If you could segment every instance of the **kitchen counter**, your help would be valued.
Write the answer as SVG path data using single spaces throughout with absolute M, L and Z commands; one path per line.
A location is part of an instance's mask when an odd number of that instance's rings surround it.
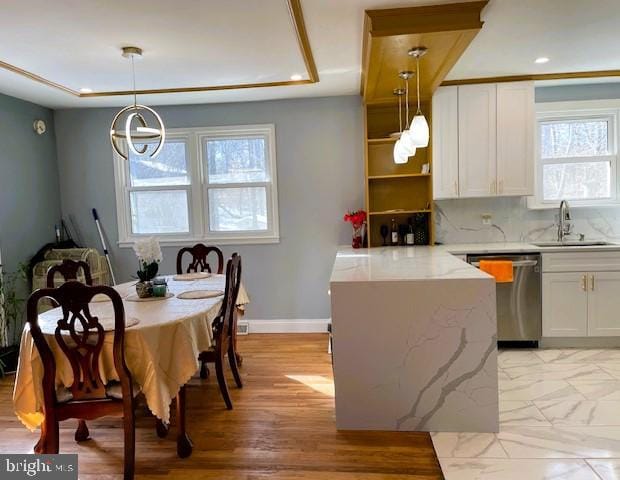
M 331 278 L 333 353 L 336 402 L 336 421 L 338 429 L 497 432 L 499 422 L 498 405 L 495 282 L 493 278 L 455 257 L 445 247 L 392 247 L 354 250 L 348 246 L 338 250 Z
M 339 248 L 330 279 L 337 428 L 345 429 L 495 432 L 498 426 L 496 287 L 494 278 L 463 261 L 464 254 L 544 253 L 620 251 L 620 245 L 572 246 L 538 246 L 527 243 L 466 244 L 408 247 L 387 247 L 368 249 Z

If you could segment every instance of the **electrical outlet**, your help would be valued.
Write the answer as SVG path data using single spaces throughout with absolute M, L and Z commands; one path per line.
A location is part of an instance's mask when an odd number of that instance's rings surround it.
M 492 223 L 492 215 L 490 214 L 483 214 L 481 215 L 482 219 L 482 224 L 485 225 L 491 225 Z

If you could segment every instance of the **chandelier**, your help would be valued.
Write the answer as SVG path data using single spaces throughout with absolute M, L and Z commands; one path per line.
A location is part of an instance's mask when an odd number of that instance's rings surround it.
M 137 104 L 137 97 L 135 79 L 135 71 L 134 58 L 142 56 L 142 49 L 135 47 L 122 47 L 122 56 L 131 60 L 134 100 L 133 104 L 123 108 L 115 116 L 110 127 L 110 139 L 113 149 L 118 155 L 127 160 L 129 155 L 120 148 L 119 140 L 125 140 L 129 152 L 139 156 L 146 154 L 150 144 L 156 144 L 155 148 L 148 156 L 154 158 L 161 152 L 165 141 L 165 128 L 161 118 L 156 111 L 146 106 Z M 155 122 L 156 127 L 150 127 L 146 119 L 148 118 Z

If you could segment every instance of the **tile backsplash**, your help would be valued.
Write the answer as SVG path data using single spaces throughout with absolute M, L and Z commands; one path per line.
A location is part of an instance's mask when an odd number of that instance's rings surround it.
M 522 197 L 489 198 L 446 200 L 436 201 L 435 217 L 436 241 L 443 243 L 512 242 L 516 241 L 525 242 L 556 240 L 557 235 L 558 209 L 544 210 L 529 210 L 526 205 L 526 198 Z M 584 234 L 587 240 L 605 240 L 620 243 L 620 206 L 618 207 L 603 207 L 571 208 L 573 235 L 569 238 L 577 240 L 578 234 Z M 490 224 L 483 224 L 483 215 L 491 215 Z

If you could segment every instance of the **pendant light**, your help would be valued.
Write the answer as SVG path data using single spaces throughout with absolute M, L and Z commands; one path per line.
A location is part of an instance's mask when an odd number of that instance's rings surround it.
M 401 71 L 398 76 L 405 81 L 405 128 L 401 134 L 399 144 L 399 149 L 406 154 L 407 158 L 415 155 L 416 148 L 412 141 L 410 134 L 409 117 L 409 79 L 414 76 L 414 72 L 408 71 Z
M 421 110 L 420 103 L 420 58 L 427 53 L 427 47 L 416 47 L 409 50 L 408 54 L 416 59 L 416 70 L 417 92 L 417 110 L 412 122 L 409 130 L 412 143 L 416 148 L 420 148 L 427 147 L 429 142 L 429 127 L 426 119 Z
M 155 148 L 148 156 L 153 159 L 161 152 L 165 141 L 165 127 L 159 114 L 149 107 L 137 104 L 137 96 L 135 82 L 135 71 L 134 58 L 142 56 L 142 50 L 137 47 L 122 47 L 122 56 L 131 59 L 134 103 L 120 110 L 114 117 L 110 130 L 110 139 L 113 149 L 118 155 L 127 160 L 129 154 L 123 152 L 118 142 L 119 139 L 124 139 L 130 152 L 138 156 L 145 155 L 150 143 L 158 142 Z M 151 116 L 157 127 L 149 127 L 146 118 Z M 138 124 L 133 131 L 132 128 L 134 121 Z M 136 147 L 135 143 L 141 144 L 141 147 Z
M 390 135 L 399 139 L 395 143 L 393 154 L 394 164 L 404 164 L 408 162 L 408 157 L 401 151 L 400 142 L 400 137 L 402 134 L 403 127 L 402 126 L 402 98 L 405 93 L 405 90 L 401 88 L 395 89 L 392 93 L 398 97 L 399 123 L 399 131 Z

